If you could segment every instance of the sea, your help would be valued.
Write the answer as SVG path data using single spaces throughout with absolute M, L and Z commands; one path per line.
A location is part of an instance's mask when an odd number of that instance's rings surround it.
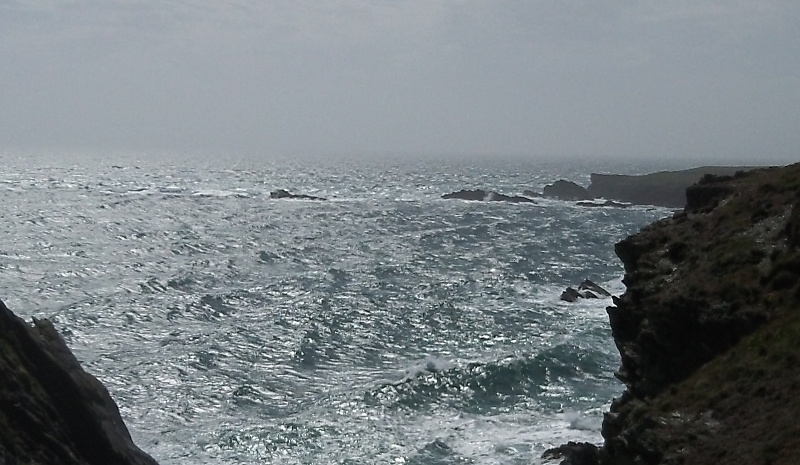
M 442 193 L 479 188 L 516 196 L 563 178 L 588 186 L 590 172 L 645 173 L 660 167 L 628 161 L 478 157 L 353 157 L 319 158 L 141 153 L 3 153 L 0 157 L 0 297 L 20 318 L 50 318 L 86 370 L 102 381 L 117 403 L 136 444 L 162 464 L 540 464 L 544 450 L 572 440 L 599 443 L 603 413 L 624 388 L 613 375 L 620 362 L 605 313 L 611 298 L 560 301 L 560 292 L 589 278 L 618 296 L 624 291 L 622 267 L 613 244 L 672 211 L 652 206 L 588 207 L 572 202 L 541 198 L 530 204 L 442 200 Z M 269 198 L 275 189 L 328 198 L 325 202 Z

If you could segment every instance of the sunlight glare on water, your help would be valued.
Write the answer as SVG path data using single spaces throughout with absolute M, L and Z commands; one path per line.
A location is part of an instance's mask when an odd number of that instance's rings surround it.
M 619 294 L 622 271 L 612 244 L 669 211 L 650 208 L 587 208 L 544 198 L 533 204 L 441 200 L 440 195 L 457 190 L 481 188 L 517 195 L 563 177 L 586 181 L 586 170 L 513 161 L 479 165 L 440 162 L 221 166 L 120 162 L 6 166 L 0 176 L 4 196 L 2 232 L 7 239 L 0 250 L 4 302 L 20 316 L 50 317 L 84 365 L 110 389 L 137 443 L 162 463 L 342 463 L 475 464 L 537 463 L 545 448 L 571 440 L 598 442 L 602 411 L 621 388 L 611 376 L 619 362 L 604 312 L 608 299 L 569 304 L 558 300 L 560 291 L 589 277 Z M 325 202 L 269 199 L 273 189 L 326 197 Z

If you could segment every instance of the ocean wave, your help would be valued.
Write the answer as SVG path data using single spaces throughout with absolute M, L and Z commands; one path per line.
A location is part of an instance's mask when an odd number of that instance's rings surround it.
M 471 412 L 483 412 L 499 406 L 508 406 L 522 400 L 536 398 L 548 392 L 548 387 L 557 383 L 561 379 L 583 378 L 585 371 L 598 371 L 603 368 L 595 361 L 576 354 L 573 348 L 563 343 L 536 355 L 510 356 L 496 361 L 484 362 L 477 361 L 457 364 L 436 359 L 429 359 L 408 369 L 401 380 L 384 383 L 363 395 L 366 402 L 396 408 L 424 409 L 439 404 Z

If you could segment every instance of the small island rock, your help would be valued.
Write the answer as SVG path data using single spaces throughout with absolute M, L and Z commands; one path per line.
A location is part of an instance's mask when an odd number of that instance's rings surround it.
M 293 194 L 283 189 L 278 189 L 270 193 L 270 198 L 275 199 L 291 199 L 306 200 L 323 201 L 327 200 L 326 198 L 313 196 L 302 194 Z
M 456 199 L 472 201 L 500 201 L 516 203 L 534 203 L 534 200 L 523 196 L 509 196 L 492 191 L 478 190 L 461 190 L 457 192 L 442 195 L 442 199 Z
M 561 200 L 589 200 L 592 198 L 585 188 L 573 182 L 562 179 L 544 187 L 543 194 L 546 197 L 555 198 Z

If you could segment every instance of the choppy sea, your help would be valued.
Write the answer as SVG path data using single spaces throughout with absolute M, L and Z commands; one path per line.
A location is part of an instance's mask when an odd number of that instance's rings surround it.
M 532 204 L 443 200 L 440 195 L 465 188 L 482 188 L 514 195 L 565 178 L 587 185 L 590 171 L 647 172 L 649 167 L 619 165 L 600 167 L 577 162 L 461 159 L 234 160 L 227 157 L 100 155 L 91 157 L 56 154 L 37 156 L 6 153 L 0 168 L 0 297 L 19 317 L 50 317 L 85 368 L 108 386 L 137 444 L 163 464 L 537 464 L 544 449 L 572 440 L 599 443 L 602 413 L 623 388 L 613 377 L 619 361 L 604 311 L 611 299 L 585 300 L 570 304 L 559 300 L 560 291 L 589 277 L 619 295 L 623 270 L 613 251 L 614 243 L 671 211 L 655 207 L 591 208 L 544 198 Z M 269 199 L 275 188 L 329 198 L 324 202 Z

